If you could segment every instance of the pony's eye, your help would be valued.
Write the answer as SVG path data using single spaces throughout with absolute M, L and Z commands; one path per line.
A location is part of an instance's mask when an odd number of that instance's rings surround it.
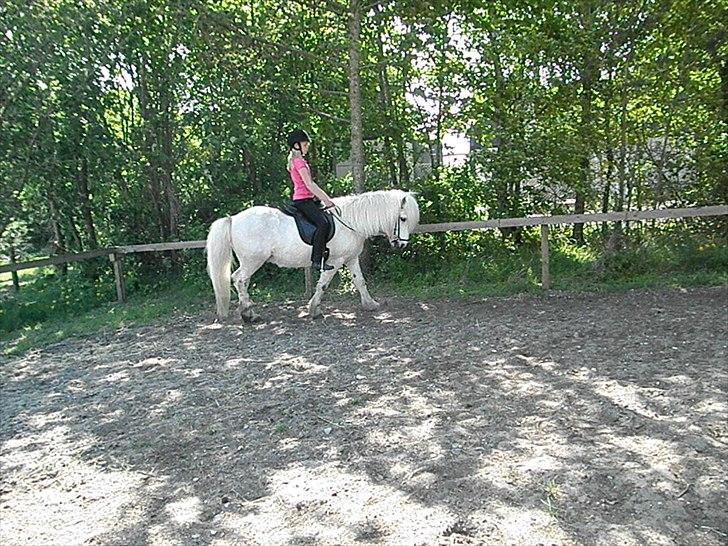
M 402 222 L 406 222 L 406 218 L 402 217 L 400 217 L 400 221 Z

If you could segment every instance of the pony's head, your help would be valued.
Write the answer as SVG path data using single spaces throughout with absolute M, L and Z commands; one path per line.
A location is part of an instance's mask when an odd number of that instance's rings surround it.
M 409 241 L 410 235 L 419 222 L 419 207 L 413 193 L 393 190 L 393 194 L 399 202 L 399 208 L 396 221 L 392 228 L 391 232 L 385 232 L 393 248 L 405 248 Z

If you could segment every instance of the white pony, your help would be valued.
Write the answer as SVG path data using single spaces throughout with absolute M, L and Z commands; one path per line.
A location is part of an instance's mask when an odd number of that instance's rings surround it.
M 231 276 L 238 294 L 240 315 L 243 320 L 254 320 L 260 317 L 252 309 L 253 304 L 248 293 L 250 278 L 264 263 L 270 262 L 282 267 L 301 268 L 311 265 L 311 247 L 301 240 L 294 219 L 274 207 L 254 206 L 235 215 L 216 220 L 211 226 L 206 243 L 208 273 L 214 288 L 218 318 L 227 317 L 230 300 L 231 263 L 233 250 L 240 266 Z M 333 199 L 340 213 L 335 220 L 336 228 L 334 237 L 326 244 L 330 251 L 328 262 L 334 269 L 322 273 L 308 307 L 310 317 L 321 316 L 319 305 L 324 291 L 340 267 L 344 264 L 351 271 L 354 283 L 360 293 L 362 305 L 366 310 L 375 310 L 380 306 L 369 294 L 360 268 L 359 257 L 366 239 L 377 234 L 386 236 L 394 248 L 403 248 L 407 244 L 411 232 L 419 222 L 419 208 L 413 194 L 399 190 L 386 190 L 347 196 Z

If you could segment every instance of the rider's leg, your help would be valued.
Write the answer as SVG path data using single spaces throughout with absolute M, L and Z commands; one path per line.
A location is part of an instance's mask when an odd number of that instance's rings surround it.
M 312 265 L 314 269 L 327 271 L 334 269 L 324 262 L 324 257 L 328 232 L 328 222 L 324 212 L 319 208 L 318 203 L 313 200 L 304 200 L 294 202 L 295 206 L 317 227 L 313 236 Z

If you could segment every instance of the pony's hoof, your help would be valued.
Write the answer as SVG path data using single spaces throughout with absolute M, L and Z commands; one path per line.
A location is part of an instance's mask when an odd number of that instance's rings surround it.
M 378 310 L 381 306 L 377 301 L 371 303 L 363 304 L 363 309 L 366 311 L 374 311 Z
M 310 310 L 309 313 L 310 318 L 314 319 L 319 318 L 321 318 L 323 315 L 320 309 L 316 308 L 317 309 Z

